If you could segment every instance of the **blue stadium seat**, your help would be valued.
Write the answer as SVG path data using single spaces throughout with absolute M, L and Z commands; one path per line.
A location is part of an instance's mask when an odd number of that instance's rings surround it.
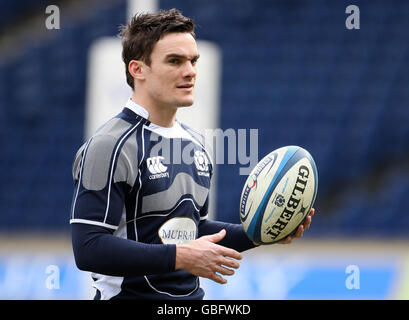
M 405 195 L 409 190 L 406 170 L 393 173 L 391 169 L 409 158 L 409 92 L 406 87 L 409 82 L 409 21 L 406 16 L 409 9 L 409 2 L 394 0 L 386 8 L 383 1 L 362 2 L 362 21 L 366 26 L 358 31 L 347 31 L 344 25 L 346 1 L 334 2 L 323 1 L 309 2 L 292 0 L 266 1 L 208 0 L 204 6 L 201 1 L 160 0 L 161 8 L 177 7 L 185 14 L 193 17 L 199 26 L 196 31 L 198 38 L 218 43 L 222 51 L 221 128 L 259 128 L 259 157 L 278 147 L 293 144 L 302 146 L 311 152 L 318 166 L 319 182 L 318 209 L 322 200 L 332 200 L 334 188 L 344 187 L 347 191 L 332 210 L 315 220 L 311 235 L 405 235 L 409 224 L 409 218 L 396 203 L 405 204 Z M 71 16 L 54 38 L 43 40 L 34 39 L 23 44 L 13 61 L 0 66 L 0 143 L 7 156 L 0 160 L 1 168 L 10 184 L 6 187 L 1 185 L 0 224 L 9 227 L 30 226 L 66 229 L 72 191 L 70 172 L 73 156 L 83 137 L 87 51 L 93 41 L 100 36 L 115 36 L 126 15 L 126 1 L 102 2 L 79 19 Z M 222 165 L 217 168 L 219 190 L 230 190 L 218 198 L 217 213 L 222 220 L 238 222 L 238 202 L 245 177 L 238 174 L 238 166 Z M 0 26 L 27 9 L 39 8 L 48 1 L 25 0 L 17 2 L 0 2 Z M 384 186 L 369 191 L 358 188 L 360 181 L 378 176 L 380 168 L 386 174 Z M 8 132 L 15 132 L 13 143 L 4 138 Z M 23 203 L 18 202 L 22 195 L 28 200 Z

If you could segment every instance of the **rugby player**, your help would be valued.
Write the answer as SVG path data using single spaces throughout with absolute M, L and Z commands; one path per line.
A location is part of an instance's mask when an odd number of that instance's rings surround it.
M 242 252 L 256 246 L 245 234 L 241 225 L 208 220 L 208 212 L 210 183 L 214 168 L 203 142 L 202 136 L 176 119 L 178 108 L 192 105 L 199 54 L 195 40 L 194 23 L 190 18 L 185 17 L 176 9 L 154 13 L 137 14 L 121 32 L 127 82 L 134 92 L 121 112 L 102 126 L 77 152 L 73 166 L 73 177 L 75 184 L 70 222 L 72 233 L 72 243 L 76 263 L 79 269 L 91 272 L 96 293 L 95 299 L 203 299 L 204 292 L 199 283 L 199 277 L 205 277 L 222 284 L 227 282 L 224 276 L 231 276 L 238 267 Z M 289 243 L 295 238 L 300 238 L 311 222 L 313 210 L 294 235 L 286 238 L 282 243 Z M 191 162 L 173 152 L 176 146 L 181 150 L 190 150 Z M 169 146 L 170 153 L 159 146 Z

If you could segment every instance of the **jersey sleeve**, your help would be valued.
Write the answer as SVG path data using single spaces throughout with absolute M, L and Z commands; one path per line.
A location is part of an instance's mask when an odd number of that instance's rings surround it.
M 241 224 L 236 224 L 206 219 L 206 220 L 201 221 L 198 228 L 200 237 L 217 233 L 223 229 L 227 230 L 226 231 L 226 235 L 218 244 L 226 247 L 234 249 L 240 252 L 248 250 L 255 247 L 254 243 L 248 238 Z
M 124 204 L 125 198 L 136 178 L 136 161 L 131 165 L 130 160 L 130 156 L 125 153 L 131 151 L 129 147 L 122 144 L 115 137 L 108 135 L 100 135 L 92 138 L 80 148 L 76 156 L 73 167 L 74 191 L 70 223 L 82 223 L 96 225 L 108 228 L 115 231 L 118 228 L 124 208 Z
M 99 226 L 79 223 L 71 224 L 73 253 L 77 267 L 81 270 L 115 276 L 135 276 L 167 273 L 175 270 L 176 249 L 176 245 L 172 244 L 150 244 L 138 242 L 113 236 L 108 229 Z

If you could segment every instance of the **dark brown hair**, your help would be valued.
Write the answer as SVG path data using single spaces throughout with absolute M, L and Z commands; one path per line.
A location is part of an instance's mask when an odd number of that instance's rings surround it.
M 146 13 L 136 14 L 126 26 L 121 26 L 120 35 L 123 47 L 122 54 L 122 58 L 125 64 L 126 72 L 126 79 L 129 86 L 134 90 L 134 79 L 128 70 L 128 66 L 131 60 L 141 60 L 150 66 L 151 60 L 151 54 L 156 43 L 165 35 L 169 33 L 190 33 L 195 38 L 194 29 L 195 25 L 192 19 L 185 17 L 178 9 L 171 9 L 166 11 L 162 10 L 156 13 Z

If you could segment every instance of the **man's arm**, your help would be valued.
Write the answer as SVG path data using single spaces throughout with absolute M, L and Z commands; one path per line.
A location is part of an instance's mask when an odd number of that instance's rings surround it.
M 247 237 L 241 224 L 234 224 L 211 220 L 205 220 L 201 221 L 199 225 L 199 237 L 203 236 L 217 233 L 224 229 L 228 232 L 227 233 L 223 240 L 221 240 L 219 244 L 236 250 L 242 252 L 260 245 L 259 243 L 253 242 Z M 305 219 L 303 223 L 299 225 L 296 232 L 292 235 L 290 235 L 285 238 L 276 244 L 290 244 L 294 239 L 301 238 L 305 230 L 309 229 L 315 210 L 316 209 L 312 208 L 309 214 Z
M 249 239 L 244 230 L 241 224 L 235 224 L 218 221 L 210 220 L 206 219 L 201 221 L 198 228 L 199 230 L 199 237 L 218 233 L 219 232 L 224 229 L 226 230 L 226 234 L 224 238 L 218 243 L 221 245 L 242 252 L 255 247 L 255 244 Z
M 199 234 L 200 238 L 185 245 L 178 245 L 176 248 L 176 256 L 175 269 L 184 269 L 195 275 L 208 278 L 221 284 L 227 283 L 227 280 L 220 275 L 226 275 L 230 276 L 234 274 L 234 269 L 238 268 L 239 264 L 236 260 L 242 260 L 242 255 L 232 248 L 243 251 L 259 245 L 252 242 L 247 238 L 241 225 L 225 223 L 217 221 L 211 221 L 203 220 L 199 225 Z M 286 238 L 278 243 L 285 244 L 289 244 L 293 239 L 302 237 L 304 231 L 310 227 L 312 217 L 316 210 L 312 209 L 302 225 L 300 225 L 295 234 Z M 227 227 L 218 231 L 220 227 Z M 209 235 L 203 235 L 208 233 L 214 233 Z M 227 233 L 226 228 L 229 230 Z
M 180 269 L 184 269 L 194 275 L 208 278 L 220 283 L 228 282 L 215 272 L 225 275 L 233 275 L 234 271 L 229 268 L 238 269 L 239 263 L 233 259 L 239 260 L 243 257 L 236 251 L 217 244 L 226 234 L 225 230 L 213 235 L 204 236 L 185 245 L 146 244 L 113 236 L 110 231 L 103 227 L 85 224 L 72 224 L 72 240 L 74 255 L 77 267 L 82 270 L 114 276 L 131 276 L 167 273 Z
M 227 232 L 227 233 L 223 240 L 221 240 L 219 244 L 227 247 L 232 248 L 240 252 L 253 248 L 259 245 L 259 244 L 253 242 L 247 237 L 241 224 L 234 224 L 217 221 L 208 220 L 200 221 L 199 228 L 199 236 L 207 235 L 217 233 L 224 228 Z M 303 237 L 303 232 L 309 228 L 311 223 L 312 217 L 316 210 L 312 208 L 309 214 L 306 218 L 303 224 L 300 225 L 297 230 L 292 236 L 288 236 L 284 239 L 277 244 L 290 244 L 294 239 Z
M 134 241 L 113 236 L 109 229 L 99 226 L 87 224 L 76 223 L 71 225 L 72 231 L 72 242 L 75 261 L 78 268 L 82 270 L 114 276 L 130 276 L 154 274 L 167 273 L 175 270 L 176 245 L 154 244 L 147 244 Z
M 103 227 L 85 224 L 72 224 L 72 239 L 75 259 L 78 269 L 116 276 L 141 275 L 165 273 L 180 269 L 184 269 L 197 276 L 205 277 L 222 284 L 227 283 L 226 279 L 219 275 L 233 275 L 239 264 L 236 260 L 241 260 L 242 256 L 239 252 L 226 246 L 234 242 L 234 234 L 240 239 L 243 235 L 237 225 L 213 221 L 206 225 L 202 225 L 202 232 L 214 230 L 224 225 L 228 227 L 232 233 L 231 239 L 226 239 L 227 231 L 223 229 L 216 233 L 203 236 L 184 245 L 145 244 L 112 236 L 110 231 Z M 309 228 L 315 209 L 312 209 L 304 224 L 300 226 L 295 235 L 282 241 L 283 244 L 290 243 L 292 239 L 301 237 L 304 230 Z M 248 239 L 241 239 L 243 244 L 235 246 L 245 250 L 256 245 Z M 221 245 L 224 240 L 225 245 Z

